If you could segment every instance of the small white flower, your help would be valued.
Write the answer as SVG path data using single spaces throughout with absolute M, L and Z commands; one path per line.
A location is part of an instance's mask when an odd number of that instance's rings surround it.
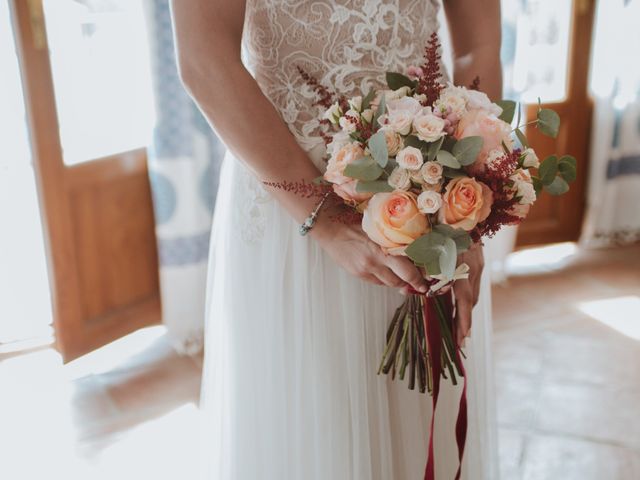
M 437 185 L 442 178 L 443 168 L 441 164 L 433 161 L 427 161 L 421 169 L 420 172 L 424 181 L 428 184 L 433 185 Z
M 411 90 L 411 88 L 407 86 L 403 86 L 398 89 L 397 88 L 394 92 L 396 96 L 396 98 L 401 98 L 408 95 Z
M 423 156 L 421 152 L 418 148 L 412 147 L 406 147 L 398 152 L 396 159 L 399 166 L 408 170 L 419 170 L 422 166 L 424 161 Z
M 442 204 L 442 198 L 440 194 L 434 191 L 428 190 L 423 192 L 418 196 L 417 201 L 418 209 L 425 214 L 435 214 L 441 208 Z
M 343 113 L 338 103 L 336 102 L 327 109 L 323 115 L 323 119 L 328 120 L 333 124 L 337 124 L 339 120 Z
M 462 117 L 466 111 L 467 98 L 463 90 L 458 87 L 450 86 L 445 88 L 436 102 L 436 108 L 442 112 L 447 112 L 449 111 L 458 117 Z
M 422 104 L 422 103 L 426 102 L 427 98 L 425 94 L 417 94 L 419 95 L 414 95 L 413 98 L 415 99 Z
M 489 152 L 487 156 L 486 163 L 487 167 L 492 165 L 505 155 L 505 153 L 502 149 L 498 148 L 499 149 L 494 149 Z
M 414 118 L 413 125 L 414 130 L 420 140 L 427 142 L 433 142 L 445 135 L 445 121 L 441 118 L 436 116 L 431 113 L 423 113 Z
M 340 126 L 344 132 L 349 133 L 354 133 L 356 130 L 356 125 L 354 121 L 350 118 L 344 117 L 340 117 L 339 122 Z
M 514 187 L 516 191 L 516 196 L 519 197 L 519 203 L 523 205 L 530 205 L 534 203 L 537 197 L 535 191 L 529 171 L 525 169 L 518 169 L 510 178 L 514 183 Z
M 523 159 L 523 166 L 527 168 L 538 168 L 540 164 L 539 159 L 535 152 L 532 148 L 527 148 L 522 152 L 521 156 Z
M 357 96 L 348 100 L 348 105 L 349 103 L 350 108 L 358 112 L 360 112 L 362 108 L 362 98 L 361 96 Z
M 388 181 L 389 185 L 395 189 L 402 190 L 408 190 L 411 186 L 411 181 L 409 171 L 400 167 L 396 167 L 389 176 Z
M 332 135 L 332 140 L 327 146 L 327 154 L 332 155 L 343 147 L 352 142 L 352 140 L 348 133 L 340 131 Z

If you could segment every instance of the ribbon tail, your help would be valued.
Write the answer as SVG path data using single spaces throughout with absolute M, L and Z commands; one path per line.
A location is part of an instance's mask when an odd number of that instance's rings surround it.
M 435 316 L 438 315 L 434 298 L 424 296 L 424 320 L 430 357 L 431 361 L 433 385 L 432 398 L 432 411 L 427 458 L 427 462 L 425 470 L 424 480 L 435 480 L 434 432 L 436 407 L 438 401 L 440 386 L 440 380 L 442 371 L 441 360 L 442 333 L 440 330 L 439 323 Z

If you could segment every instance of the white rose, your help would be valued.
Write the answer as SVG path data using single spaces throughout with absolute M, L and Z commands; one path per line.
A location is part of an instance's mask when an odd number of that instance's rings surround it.
M 356 131 L 356 124 L 353 119 L 345 117 L 340 117 L 339 122 L 340 126 L 344 132 L 348 133 L 352 133 Z
M 387 108 L 390 114 L 398 112 L 404 112 L 408 114 L 413 117 L 419 113 L 423 108 L 419 101 L 412 97 L 403 96 L 404 97 L 388 101 Z
M 360 96 L 356 96 L 347 101 L 351 109 L 360 112 L 362 107 L 362 97 Z
M 532 148 L 527 148 L 522 152 L 521 156 L 523 159 L 523 166 L 527 168 L 538 168 L 540 164 L 539 159 L 535 152 Z
M 338 123 L 339 119 L 343 114 L 338 103 L 336 102 L 327 109 L 323 115 L 323 119 L 328 120 L 334 125 Z
M 412 115 L 406 112 L 402 111 L 391 113 L 385 116 L 383 125 L 387 126 L 396 132 L 402 135 L 407 135 L 410 133 L 413 119 Z
M 411 180 L 410 176 L 409 171 L 403 168 L 396 167 L 389 176 L 388 181 L 389 185 L 395 189 L 402 190 L 408 190 L 411 186 Z
M 436 116 L 431 113 L 424 113 L 414 118 L 413 127 L 419 139 L 428 142 L 433 142 L 445 135 L 444 129 L 445 127 L 445 121 L 441 118 Z
M 396 158 L 398 165 L 402 168 L 413 171 L 418 170 L 422 167 L 423 163 L 423 156 L 421 152 L 418 148 L 412 147 L 406 147 L 399 151 Z
M 440 194 L 434 191 L 428 190 L 422 192 L 417 198 L 417 203 L 419 211 L 425 214 L 433 214 L 437 212 L 441 208 L 442 204 L 442 198 Z
M 532 183 L 531 175 L 527 170 L 519 169 L 509 178 L 514 182 L 514 186 L 516 190 L 516 195 L 520 198 L 518 203 L 525 205 L 530 205 L 534 203 L 537 197 L 536 196 L 535 189 Z
M 403 141 L 401 136 L 390 128 L 381 129 L 384 133 L 388 152 L 389 156 L 395 156 L 403 147 Z
M 436 162 L 432 161 L 427 161 L 421 169 L 420 172 L 423 179 L 427 184 L 433 185 L 437 185 L 440 181 L 442 179 L 443 169 L 442 165 Z
M 502 108 L 492 102 L 489 98 L 485 93 L 480 91 L 474 90 L 465 89 L 465 93 L 467 98 L 467 109 L 478 109 L 487 111 L 492 114 L 498 117 L 502 114 Z
M 365 109 L 361 114 L 361 118 L 368 123 L 371 123 L 373 119 L 374 113 L 372 109 Z

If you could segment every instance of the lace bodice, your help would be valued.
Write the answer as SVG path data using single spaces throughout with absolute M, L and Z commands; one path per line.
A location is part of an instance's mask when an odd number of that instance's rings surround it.
M 327 86 L 346 96 L 358 95 L 374 86 L 383 86 L 385 72 L 390 70 L 403 71 L 410 65 L 420 65 L 429 34 L 437 30 L 437 14 L 440 0 L 247 0 L 243 45 L 245 62 L 263 91 L 277 108 L 300 144 L 308 152 L 323 142 L 318 134 L 320 110 L 312 106 L 315 97 L 313 91 L 302 80 L 296 67 L 300 66 Z

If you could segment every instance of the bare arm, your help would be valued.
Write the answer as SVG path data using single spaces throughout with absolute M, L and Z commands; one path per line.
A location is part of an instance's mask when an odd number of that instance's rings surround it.
M 255 172 L 256 176 L 263 181 L 311 181 L 320 174 L 293 136 L 270 102 L 241 62 L 241 42 L 245 10 L 245 0 L 172 0 L 172 7 L 180 72 L 185 86 L 229 149 Z M 385 257 L 378 246 L 369 240 L 359 227 L 345 225 L 331 221 L 321 215 L 311 234 L 338 264 L 354 275 L 373 283 L 401 287 L 408 283 L 417 289 L 426 289 L 425 283 L 415 266 L 406 258 Z M 283 190 L 271 190 L 273 195 L 297 222 L 301 223 L 314 208 L 317 199 L 303 199 Z
M 502 99 L 502 68 L 500 60 L 501 34 L 500 0 L 445 0 L 444 5 L 450 32 L 453 50 L 454 83 L 458 85 L 469 86 L 477 75 L 480 79 L 480 88 L 494 101 Z M 470 279 L 455 282 L 454 289 L 457 301 L 457 340 L 460 345 L 466 336 L 470 334 L 472 319 L 472 308 L 478 302 L 482 270 L 484 266 L 483 252 L 481 246 L 475 245 L 458 260 L 467 263 L 470 267 Z

